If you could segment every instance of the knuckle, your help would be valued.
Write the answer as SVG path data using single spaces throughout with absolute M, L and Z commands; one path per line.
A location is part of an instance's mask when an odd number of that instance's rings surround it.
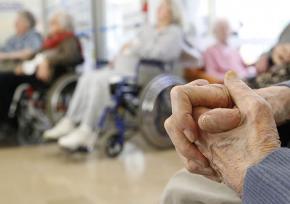
M 173 116 L 169 117 L 169 118 L 165 120 L 164 125 L 165 128 L 167 132 L 171 132 L 172 121 L 171 123 L 172 120 L 171 117 Z
M 185 167 L 189 172 L 194 173 L 198 173 L 199 169 L 199 167 L 195 164 L 197 163 L 186 161 L 185 163 Z
M 182 94 L 183 90 L 183 86 L 181 85 L 177 86 L 176 86 L 172 88 L 170 94 L 172 99 L 178 98 L 181 92 Z
M 255 115 L 252 117 L 257 118 L 262 118 L 266 117 L 267 118 L 271 115 L 273 114 L 272 111 L 271 105 L 264 99 L 258 96 L 253 98 L 252 98 L 248 101 L 250 105 L 249 106 L 248 112 L 252 115 Z
M 191 159 L 193 155 L 194 156 L 193 154 L 192 156 L 192 148 L 193 148 L 191 143 L 187 143 L 185 144 L 181 147 L 181 151 L 183 155 L 187 158 L 191 157 Z

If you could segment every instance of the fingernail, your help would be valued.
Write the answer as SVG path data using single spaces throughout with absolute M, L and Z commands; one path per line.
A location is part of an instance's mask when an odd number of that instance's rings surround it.
M 238 77 L 239 76 L 235 73 L 237 72 L 232 71 L 228 71 L 226 74 L 225 78 L 229 80 L 237 79 Z
M 191 132 L 193 131 L 189 129 L 185 129 L 183 132 L 187 138 L 188 139 L 189 139 L 191 143 L 195 142 L 196 140 L 196 139 L 193 132 Z
M 213 125 L 211 124 L 212 122 L 211 117 L 207 115 L 209 114 L 206 113 L 201 116 L 200 117 L 198 121 L 199 126 L 202 130 L 206 130 Z

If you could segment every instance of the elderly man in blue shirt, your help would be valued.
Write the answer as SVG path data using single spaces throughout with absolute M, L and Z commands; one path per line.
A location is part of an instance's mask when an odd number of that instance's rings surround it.
M 32 57 L 34 53 L 35 53 L 40 49 L 42 44 L 42 40 L 41 35 L 34 30 L 35 24 L 36 26 L 36 21 L 32 13 L 23 10 L 23 11 L 18 12 L 15 24 L 15 28 L 16 32 L 13 36 L 8 39 L 2 47 L 0 47 L 0 72 L 7 71 L 13 71 L 19 63 Z

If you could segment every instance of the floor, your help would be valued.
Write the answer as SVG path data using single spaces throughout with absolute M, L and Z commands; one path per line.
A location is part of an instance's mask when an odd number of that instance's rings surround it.
M 31 147 L 1 147 L 0 152 L 0 203 L 13 204 L 151 204 L 158 203 L 163 189 L 171 176 L 182 166 L 175 153 L 174 150 L 159 151 L 152 148 L 139 139 L 141 141 L 133 142 L 129 142 L 126 146 L 123 154 L 118 159 L 110 159 L 99 156 L 96 151 L 88 155 L 84 154 L 70 154 L 61 150 L 54 144 L 49 144 Z

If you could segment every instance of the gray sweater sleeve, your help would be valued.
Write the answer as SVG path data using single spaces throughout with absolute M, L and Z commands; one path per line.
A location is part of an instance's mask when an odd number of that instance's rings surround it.
M 278 84 L 275 85 L 281 86 L 285 86 L 289 88 L 290 88 L 290 80 L 288 81 L 282 82 Z
M 245 179 L 244 183 L 243 194 L 243 203 L 248 204 L 290 204 L 290 149 L 284 148 L 280 148 L 269 155 L 260 163 L 248 169 Z

